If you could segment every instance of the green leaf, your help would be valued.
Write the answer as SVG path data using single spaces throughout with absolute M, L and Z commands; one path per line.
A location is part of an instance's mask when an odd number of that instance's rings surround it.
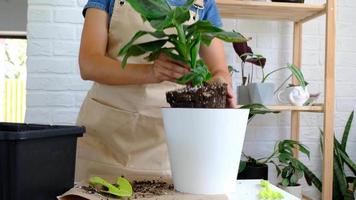
M 308 184 L 309 185 L 315 184 L 314 185 L 319 191 L 320 193 L 322 190 L 322 183 L 318 177 L 306 166 L 302 163 L 301 164 L 303 167 L 304 175 L 305 179 Z
M 215 37 L 211 36 L 203 34 L 201 37 L 201 43 L 207 46 L 210 46 L 211 43 L 214 38 Z
M 173 21 L 174 19 L 173 24 L 182 24 L 190 19 L 190 13 L 189 9 L 182 7 L 176 7 L 174 10 L 173 19 Z
M 187 62 L 184 58 L 183 56 L 179 55 L 178 55 L 172 52 L 176 49 L 168 48 L 162 48 L 162 52 L 166 54 L 166 55 L 172 59 L 183 63 L 187 63 Z
M 334 157 L 338 160 L 335 160 L 335 162 L 339 162 L 339 166 L 340 166 L 343 171 L 344 169 L 344 162 L 341 157 L 340 152 L 341 148 L 341 144 L 338 141 L 334 135 Z
M 144 54 L 148 52 L 152 52 L 163 47 L 167 42 L 167 40 L 155 40 L 157 41 L 148 42 L 135 45 L 131 45 L 125 55 L 122 61 L 121 66 L 124 69 L 127 64 L 127 61 L 129 57 L 135 56 L 139 56 Z
M 240 161 L 239 165 L 239 169 L 238 173 L 240 173 L 245 170 L 247 165 L 246 161 Z
M 278 178 L 281 174 L 281 170 L 277 164 L 272 160 L 269 162 L 272 163 L 274 165 L 277 172 L 277 176 Z
M 295 186 L 293 185 L 297 185 L 299 179 L 297 175 L 295 174 L 293 174 L 290 179 L 290 185 Z
M 304 173 L 303 174 L 303 170 L 300 170 L 296 169 L 295 173 L 299 180 L 300 179 L 302 178 Z
M 344 195 L 348 187 L 347 185 L 346 178 L 346 177 L 339 163 L 340 162 L 333 162 L 334 170 L 334 175 L 335 179 L 337 182 L 337 184 L 342 194 L 343 195 Z
M 147 52 L 152 52 L 158 50 L 156 49 L 161 49 L 167 42 L 169 40 L 156 40 L 154 41 L 142 43 L 135 45 L 137 46 L 143 50 Z
M 161 38 L 167 37 L 167 35 L 162 31 L 151 32 L 143 31 L 138 31 L 131 39 L 130 41 L 121 48 L 118 54 L 118 56 L 125 56 L 123 55 L 127 54 L 128 50 L 133 44 L 135 41 L 143 36 L 148 34 L 156 38 L 162 39 Z
M 124 57 L 121 62 L 121 67 L 124 69 L 126 67 L 127 63 L 129 57 L 134 56 L 138 56 L 142 55 L 146 53 L 146 51 L 142 50 L 144 49 L 138 47 L 137 45 L 134 45 L 130 47 Z
M 307 84 L 307 83 L 304 78 L 303 73 L 301 71 L 296 65 L 292 64 L 288 64 L 288 66 L 287 66 L 291 71 L 292 73 L 298 81 L 300 85 L 304 90 L 305 88 Z
M 224 32 L 224 30 L 214 26 L 210 21 L 205 20 L 201 20 L 187 27 L 186 28 L 188 38 L 195 33 L 200 33 L 202 34 L 207 33 Z
M 166 1 L 167 0 L 127 0 L 128 2 L 132 7 L 132 8 L 143 16 L 148 20 L 156 19 L 164 17 L 168 15 L 171 11 L 171 9 L 169 5 Z
M 280 153 L 278 157 L 280 162 L 283 163 L 288 163 L 289 162 L 291 158 L 292 158 L 294 157 L 290 154 L 284 153 Z
M 353 119 L 354 115 L 354 111 L 352 111 L 349 117 L 344 130 L 341 144 L 341 148 L 344 152 L 346 149 L 346 147 L 348 138 L 352 124 Z
M 198 57 L 200 46 L 200 37 L 199 35 L 197 40 L 195 40 L 195 41 L 192 45 L 191 49 L 190 50 L 191 64 L 191 68 L 195 68 L 196 66 L 196 62 Z
M 289 186 L 289 180 L 285 178 L 285 179 L 282 180 L 282 185 L 286 187 Z
M 340 150 L 339 153 L 343 161 L 344 161 L 354 174 L 356 177 L 356 165 L 349 157 L 346 153 Z
M 214 37 L 218 38 L 226 42 L 236 42 L 240 43 L 241 42 L 245 42 L 249 40 L 244 37 L 244 36 L 237 32 L 213 32 L 215 33 L 211 33 L 207 34 L 210 35 Z
M 255 115 L 262 114 L 275 113 L 279 113 L 278 111 L 274 111 L 269 109 L 265 106 L 261 104 L 247 104 L 242 106 L 239 108 L 244 109 L 249 109 L 250 111 L 249 116 L 249 120 L 253 118 Z
M 151 26 L 157 30 L 158 31 L 162 31 L 167 28 L 174 27 L 173 22 L 173 13 L 169 13 L 168 15 L 163 18 L 159 19 L 153 20 L 150 21 Z
M 290 166 L 286 166 L 286 167 L 282 169 L 282 178 L 287 178 L 292 174 L 292 170 L 293 170 Z
M 194 73 L 190 73 L 188 74 L 187 74 L 182 77 L 178 79 L 177 80 L 176 82 L 180 84 L 186 85 L 185 84 L 189 83 L 194 79 L 195 75 Z

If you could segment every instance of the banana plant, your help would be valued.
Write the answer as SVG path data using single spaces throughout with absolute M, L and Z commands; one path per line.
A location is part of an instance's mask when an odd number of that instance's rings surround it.
M 147 55 L 146 58 L 149 61 L 154 61 L 162 53 L 173 59 L 186 64 L 190 67 L 190 73 L 185 75 L 176 81 L 181 84 L 189 84 L 195 86 L 202 85 L 213 77 L 203 60 L 199 59 L 198 56 L 201 44 L 209 46 L 214 38 L 218 38 L 226 42 L 244 42 L 248 40 L 237 32 L 227 32 L 213 25 L 208 21 L 198 21 L 190 25 L 185 24 L 191 19 L 189 8 L 193 5 L 194 0 L 187 0 L 183 6 L 174 7 L 170 7 L 166 0 L 127 0 L 133 9 L 139 13 L 144 21 L 148 21 L 155 31 L 138 31 L 127 44 L 120 49 L 118 55 L 122 57 L 121 65 L 123 69 L 127 64 L 128 59 L 133 56 L 138 56 Z M 140 43 L 136 43 L 138 39 L 147 35 L 152 36 L 156 40 Z M 168 33 L 167 29 L 175 29 L 175 33 Z

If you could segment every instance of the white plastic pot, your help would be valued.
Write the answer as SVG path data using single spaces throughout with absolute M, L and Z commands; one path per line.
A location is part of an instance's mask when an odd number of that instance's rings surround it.
M 164 124 L 170 159 L 174 186 L 176 190 L 184 193 L 201 194 L 223 194 L 232 191 L 236 180 L 244 140 L 248 117 L 249 110 L 245 109 L 208 109 L 186 108 L 162 108 Z
M 280 184 L 279 183 L 279 187 L 285 191 L 301 199 L 302 197 L 302 187 L 301 185 L 295 186 L 284 186 Z
M 251 103 L 256 104 L 271 105 L 275 105 L 274 96 L 274 92 L 275 88 L 274 83 L 252 83 L 247 86 L 248 88 L 250 99 Z

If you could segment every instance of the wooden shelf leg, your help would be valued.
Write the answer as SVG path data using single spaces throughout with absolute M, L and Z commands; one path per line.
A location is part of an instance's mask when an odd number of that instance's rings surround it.
M 326 26 L 326 47 L 325 66 L 326 64 L 325 73 L 325 103 L 324 126 L 324 146 L 323 173 L 323 177 L 322 200 L 328 200 L 332 199 L 333 183 L 333 146 L 334 132 L 335 92 L 335 20 L 336 22 L 335 13 L 335 0 L 327 0 Z
M 295 22 L 294 25 L 294 29 L 293 48 L 293 62 L 297 67 L 301 67 L 302 51 L 302 23 L 300 22 Z M 300 112 L 298 111 L 292 111 L 291 114 L 291 139 L 297 141 L 299 141 L 300 126 Z M 297 84 L 298 83 L 294 75 L 292 80 L 293 84 Z M 294 156 L 298 157 L 298 151 L 294 151 Z

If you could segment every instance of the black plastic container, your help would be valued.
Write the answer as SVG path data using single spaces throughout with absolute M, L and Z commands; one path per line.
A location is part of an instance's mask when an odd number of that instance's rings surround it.
M 57 126 L 26 124 L 0 123 L 0 200 L 54 200 L 59 195 L 65 192 L 74 185 L 75 162 L 77 137 L 82 136 L 85 131 L 85 127 L 65 126 Z
M 268 180 L 268 165 L 265 164 L 256 166 L 257 165 L 252 165 L 248 163 L 247 163 L 246 167 L 243 171 L 239 173 L 237 179 L 259 179 Z

